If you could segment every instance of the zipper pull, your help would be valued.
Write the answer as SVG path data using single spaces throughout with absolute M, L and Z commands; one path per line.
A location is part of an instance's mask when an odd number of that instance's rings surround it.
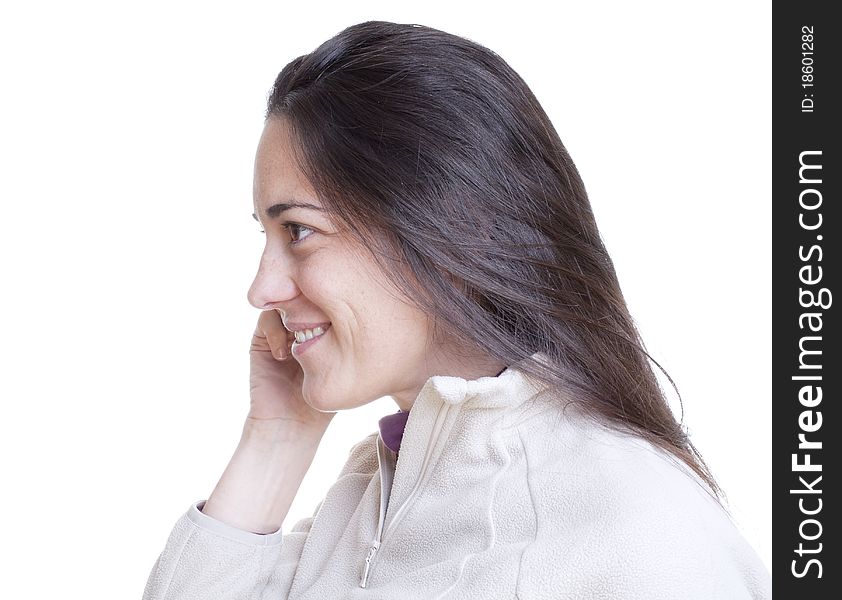
M 365 559 L 365 565 L 361 581 L 360 583 L 360 587 L 365 588 L 367 583 L 371 561 L 380 544 L 380 542 L 376 540 L 372 542 Z

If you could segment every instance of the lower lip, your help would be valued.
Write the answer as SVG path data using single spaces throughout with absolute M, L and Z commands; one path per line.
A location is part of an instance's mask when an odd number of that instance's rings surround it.
M 292 353 L 295 357 L 299 356 L 309 349 L 323 338 L 329 330 L 329 329 L 324 330 L 323 334 L 301 343 L 294 341 L 291 348 Z

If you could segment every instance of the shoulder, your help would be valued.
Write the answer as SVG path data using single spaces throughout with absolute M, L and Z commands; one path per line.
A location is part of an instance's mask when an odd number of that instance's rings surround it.
M 352 446 L 336 480 L 332 483 L 326 495 L 317 505 L 314 516 L 326 509 L 329 514 L 349 516 L 361 500 L 372 479 L 377 473 L 379 468 L 376 451 L 377 431 L 367 436 Z
M 683 462 L 639 436 L 616 430 L 569 410 L 562 416 L 547 420 L 528 436 L 522 433 L 528 464 L 528 476 L 545 552 L 561 554 L 569 569 L 569 576 L 587 586 L 600 584 L 615 591 L 612 597 L 639 598 L 765 597 L 742 594 L 753 585 L 765 586 L 765 568 L 704 482 Z
M 552 485 L 556 483 L 563 487 L 564 494 L 585 502 L 600 497 L 602 506 L 611 512 L 636 510 L 642 514 L 649 514 L 665 508 L 689 503 L 693 508 L 717 509 L 727 516 L 708 487 L 683 461 L 632 432 L 623 431 L 585 415 L 573 406 L 545 411 L 538 418 L 527 421 L 520 428 L 524 449 L 528 458 L 530 478 Z
M 377 440 L 379 433 L 376 431 L 369 434 L 352 446 L 348 453 L 346 461 L 341 470 L 339 477 L 356 474 L 370 476 L 377 473 L 379 468 L 377 457 Z

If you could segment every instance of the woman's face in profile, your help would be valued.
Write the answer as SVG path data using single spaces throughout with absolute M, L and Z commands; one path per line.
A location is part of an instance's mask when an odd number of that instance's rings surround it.
M 329 328 L 302 352 L 297 349 L 292 353 L 304 373 L 303 396 L 316 410 L 331 411 L 356 407 L 385 396 L 393 396 L 402 409 L 408 410 L 428 376 L 439 367 L 425 352 L 430 320 L 422 313 L 396 297 L 397 293 L 388 287 L 374 260 L 354 245 L 353 240 L 334 226 L 313 189 L 294 163 L 287 124 L 277 118 L 270 118 L 265 125 L 256 153 L 253 191 L 255 213 L 267 237 L 257 274 L 248 292 L 249 302 L 258 309 L 277 309 L 288 329 L 295 329 L 295 323 L 330 323 Z M 270 208 L 281 203 L 307 203 L 314 208 L 294 207 L 282 211 Z

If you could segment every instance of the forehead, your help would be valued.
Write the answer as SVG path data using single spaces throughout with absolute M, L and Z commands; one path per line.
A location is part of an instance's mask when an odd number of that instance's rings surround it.
M 253 187 L 253 202 L 257 217 L 276 218 L 284 210 L 295 208 L 304 208 L 317 211 L 323 207 L 314 190 L 297 165 L 288 126 L 281 119 L 271 118 L 266 122 L 259 142 L 255 159 Z

